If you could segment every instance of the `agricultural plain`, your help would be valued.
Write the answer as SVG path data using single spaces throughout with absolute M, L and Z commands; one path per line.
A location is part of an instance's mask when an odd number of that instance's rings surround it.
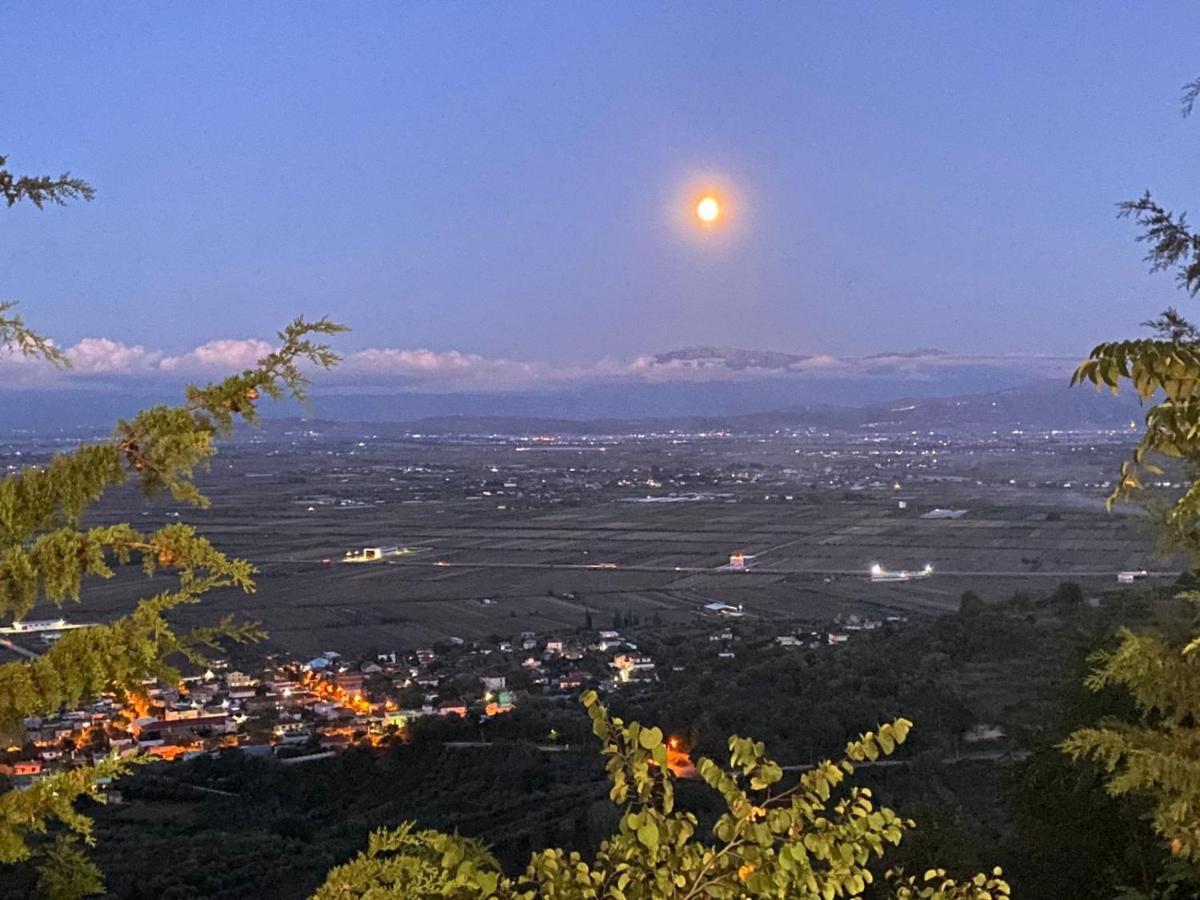
M 1175 577 L 1180 563 L 1156 556 L 1152 530 L 1137 507 L 1105 512 L 1103 501 L 1130 438 L 1112 431 L 998 434 L 781 431 L 763 434 L 685 433 L 598 436 L 429 434 L 315 422 L 273 422 L 230 443 L 200 480 L 213 502 L 210 510 L 190 510 L 123 490 L 105 502 L 93 521 L 130 520 L 148 529 L 182 518 L 195 523 L 225 551 L 251 559 L 260 569 L 256 593 L 223 592 L 181 616 L 200 622 L 229 612 L 263 623 L 271 648 L 292 653 L 413 649 L 452 637 L 472 638 L 605 625 L 623 618 L 646 624 L 695 618 L 713 601 L 741 607 L 744 616 L 819 621 L 847 615 L 914 616 L 954 609 L 968 588 L 988 599 L 1050 592 L 1060 581 L 1074 581 L 1096 596 L 1115 586 L 1119 570 L 1147 571 L 1149 579 Z M 68 618 L 107 618 L 130 608 L 137 595 L 169 586 L 166 577 L 148 578 L 130 568 L 111 581 L 90 583 L 87 610 L 64 610 Z M 54 447 L 47 441 L 11 440 L 1 461 L 11 467 L 43 457 Z M 875 583 L 867 574 L 874 562 L 892 571 L 934 566 L 931 578 Z M 367 547 L 400 548 L 379 563 L 347 564 L 344 554 Z M 737 551 L 745 555 L 743 570 L 728 566 Z

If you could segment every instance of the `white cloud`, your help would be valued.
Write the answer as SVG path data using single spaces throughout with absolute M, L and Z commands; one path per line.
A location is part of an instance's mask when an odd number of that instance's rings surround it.
M 746 381 L 765 379 L 843 378 L 923 380 L 951 368 L 1020 369 L 1034 376 L 1069 373 L 1074 360 L 1053 357 L 1009 356 L 967 356 L 928 351 L 857 357 L 743 354 L 728 361 L 710 349 L 657 356 L 639 356 L 630 361 L 606 357 L 592 363 L 564 365 L 542 361 L 513 360 L 460 351 L 379 347 L 347 352 L 341 366 L 320 380 L 331 389 L 355 384 L 422 392 L 503 392 L 557 388 L 588 383 Z M 86 338 L 65 350 L 73 366 L 64 372 L 37 360 L 0 353 L 0 386 L 22 387 L 56 384 L 82 384 L 123 379 L 171 381 L 213 378 L 250 367 L 274 347 L 260 339 L 226 339 L 210 341 L 184 353 L 171 354 L 106 338 Z
M 162 361 L 162 354 L 146 350 L 140 345 L 130 346 L 105 338 L 86 338 L 64 351 L 72 363 L 72 371 L 81 374 L 142 372 L 152 370 Z
M 272 351 L 273 347 L 265 341 L 252 339 L 225 339 L 208 342 L 183 355 L 163 358 L 159 366 L 163 371 L 176 372 L 212 372 L 241 370 L 252 366 L 260 359 Z
M 436 351 L 428 349 L 373 348 L 349 353 L 333 377 L 340 379 L 364 378 L 375 381 L 392 379 L 416 388 L 424 387 L 433 390 L 517 390 L 554 382 L 570 376 L 570 370 L 557 369 L 544 363 L 533 363 L 490 357 L 458 351 Z

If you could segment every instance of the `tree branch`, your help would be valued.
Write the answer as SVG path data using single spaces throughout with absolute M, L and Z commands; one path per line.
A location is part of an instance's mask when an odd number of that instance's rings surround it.
M 69 200 L 78 199 L 91 202 L 95 194 L 94 188 L 85 180 L 71 176 L 68 171 L 57 177 L 47 176 L 15 176 L 6 168 L 7 158 L 0 155 L 0 196 L 4 197 L 9 208 L 22 200 L 27 200 L 41 210 L 47 203 L 62 206 Z

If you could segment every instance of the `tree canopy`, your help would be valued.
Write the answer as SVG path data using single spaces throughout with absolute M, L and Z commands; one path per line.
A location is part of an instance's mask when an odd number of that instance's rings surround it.
M 260 398 L 305 397 L 309 370 L 333 367 L 339 358 L 322 339 L 345 330 L 325 317 L 312 322 L 299 317 L 278 333 L 279 345 L 253 367 L 215 383 L 188 386 L 181 404 L 154 406 L 118 423 L 109 438 L 55 454 L 47 464 L 26 467 L 0 480 L 0 615 L 18 620 L 40 603 L 80 602 L 88 578 L 112 578 L 120 567 L 137 562 L 147 575 L 168 574 L 174 583 L 139 602 L 133 612 L 106 624 L 73 630 L 37 659 L 0 664 L 0 737 L 15 737 L 26 718 L 53 713 L 103 694 L 138 695 L 147 681 L 178 682 L 177 659 L 200 660 L 222 640 L 251 640 L 259 634 L 256 625 L 229 617 L 211 626 L 180 631 L 169 620 L 172 609 L 199 602 L 208 592 L 226 588 L 252 592 L 255 569 L 248 561 L 228 557 L 190 526 L 179 522 L 148 533 L 123 522 L 83 527 L 83 514 L 110 491 L 132 481 L 148 496 L 165 494 L 184 504 L 208 505 L 193 476 L 213 459 L 218 439 L 229 436 L 237 423 L 254 423 Z M 94 765 L 51 774 L 27 789 L 0 793 L 0 864 L 19 862 L 39 853 L 44 859 L 44 889 L 59 897 L 99 882 L 81 861 L 69 878 L 64 869 L 68 862 L 84 860 L 61 831 L 91 840 L 91 821 L 75 808 L 82 796 L 100 800 L 103 781 L 126 770 L 131 763 L 114 757 Z M 16 176 L 0 168 L 0 186 L 10 206 L 24 199 L 39 207 L 94 196 L 90 184 L 65 174 L 59 178 Z M 8 303 L 0 304 L 0 352 L 40 357 L 49 364 L 70 364 L 52 342 L 29 328 Z
M 1154 826 L 1177 856 L 1192 863 L 1200 862 L 1200 635 L 1181 643 L 1162 633 L 1140 633 L 1124 629 L 1118 648 L 1095 655 L 1095 670 L 1088 683 L 1095 691 L 1114 686 L 1128 690 L 1140 710 L 1136 721 L 1111 720 L 1075 731 L 1062 746 L 1073 758 L 1094 760 L 1108 773 L 1108 790 L 1115 796 L 1142 794 L 1154 800 Z M 1167 508 L 1162 521 L 1170 545 L 1195 559 L 1200 552 L 1200 479 L 1195 478 L 1194 464 L 1200 459 L 1200 329 L 1172 307 L 1145 324 L 1155 332 L 1154 338 L 1101 343 L 1076 370 L 1071 383 L 1086 381 L 1116 391 L 1127 381 L 1147 408 L 1143 432 L 1108 502 L 1136 497 L 1147 476 L 1161 475 L 1163 458 L 1181 460 L 1189 466 L 1192 480 Z M 1147 192 L 1141 198 L 1119 204 L 1119 213 L 1139 225 L 1138 240 L 1150 246 L 1145 258 L 1152 272 L 1173 272 L 1180 289 L 1193 298 L 1200 292 L 1200 236 L 1189 225 L 1186 213 L 1173 213 Z M 1183 113 L 1190 114 L 1200 93 L 1200 79 L 1184 86 Z M 1200 591 L 1186 590 L 1179 596 L 1194 603 L 1200 600 Z
M 613 718 L 590 690 L 581 697 L 605 757 L 610 799 L 621 811 L 617 832 L 602 843 L 593 861 L 585 861 L 579 853 L 550 848 L 534 852 L 525 871 L 515 878 L 505 875 L 478 841 L 417 829 L 412 823 L 374 833 L 367 849 L 351 862 L 334 869 L 313 900 L 348 900 L 352 898 L 472 898 L 596 900 L 716 900 L 720 898 L 809 898 L 862 897 L 876 881 L 875 866 L 915 823 L 875 803 L 870 789 L 849 784 L 856 767 L 888 756 L 907 739 L 912 723 L 900 718 L 847 743 L 843 759 L 823 761 L 789 781 L 779 764 L 765 755 L 765 746 L 748 738 L 731 736 L 726 766 L 704 757 L 695 763 L 696 773 L 725 805 L 707 837 L 699 833 L 697 816 L 676 807 L 675 779 L 665 737 L 659 728 Z M 1009 888 L 998 869 L 959 883 L 938 867 L 916 876 L 892 869 L 885 874 L 887 892 L 898 900 L 995 900 L 1009 896 Z

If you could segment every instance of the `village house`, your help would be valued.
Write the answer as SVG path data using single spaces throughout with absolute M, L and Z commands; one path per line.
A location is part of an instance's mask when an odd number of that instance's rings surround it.
M 579 690 L 590 678 L 588 673 L 576 670 L 568 673 L 560 677 L 558 681 L 558 689 L 564 691 L 570 691 Z
M 360 672 L 348 671 L 338 672 L 334 677 L 333 681 L 337 688 L 346 693 L 352 695 L 358 695 L 363 692 L 364 680 L 364 675 Z
M 0 763 L 0 774 L 8 776 L 14 789 L 21 790 L 32 786 L 43 774 L 42 762 L 27 760 L 4 765 Z
M 506 677 L 502 675 L 485 675 L 480 678 L 484 691 L 488 693 L 496 692 L 506 688 Z
M 465 703 L 460 700 L 447 700 L 438 705 L 438 714 L 442 716 L 456 716 L 460 718 L 465 718 L 467 714 L 467 708 Z
M 616 669 L 619 681 L 626 682 L 637 680 L 644 680 L 653 676 L 655 665 L 650 657 L 628 653 L 616 655 L 610 665 Z
M 319 739 L 319 747 L 323 750 L 329 750 L 342 751 L 349 748 L 352 743 L 351 736 L 343 733 L 323 733 Z
M 237 729 L 235 724 L 224 711 L 220 713 L 182 717 L 168 720 L 151 717 L 145 717 L 135 720 L 131 725 L 131 730 L 140 743 L 186 739 L 193 739 L 229 733 Z

